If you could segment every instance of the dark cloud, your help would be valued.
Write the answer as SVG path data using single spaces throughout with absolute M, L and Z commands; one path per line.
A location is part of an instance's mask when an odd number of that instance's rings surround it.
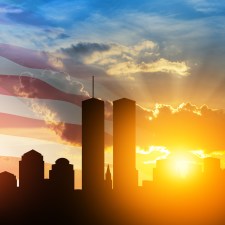
M 70 144 L 76 146 L 82 146 L 82 128 L 80 125 L 68 124 L 67 124 L 60 123 L 56 125 L 52 124 L 47 126 L 52 130 L 64 141 L 68 144 Z M 105 133 L 105 146 L 112 146 L 112 136 L 109 134 Z
M 224 132 L 225 128 L 225 111 L 216 109 L 216 110 L 210 108 L 206 105 L 199 107 L 190 103 L 184 103 L 175 108 L 169 105 L 161 104 L 150 110 L 137 106 L 137 145 L 143 147 L 147 147 L 150 145 L 166 146 L 169 150 L 181 150 L 185 149 L 190 150 L 197 150 L 202 149 L 209 152 L 221 150 L 225 150 Z M 12 93 L 16 94 L 15 91 L 24 94 L 29 97 L 36 98 L 43 98 L 50 93 L 51 99 L 59 99 L 80 105 L 81 101 L 88 97 L 80 95 L 76 100 L 75 95 L 70 95 L 66 94 L 67 98 L 61 91 L 57 91 L 46 83 L 33 78 L 12 76 L 4 76 L 5 89 Z M 50 124 L 47 123 L 48 127 L 53 130 L 65 141 L 74 145 L 81 145 L 81 127 L 71 124 L 56 123 Z M 108 101 L 105 101 L 105 119 L 112 121 L 112 102 Z M 106 134 L 106 145 L 112 145 L 112 136 Z M 59 119 L 64 112 L 64 109 L 57 109 Z M 16 89 L 11 89 L 11 84 L 16 84 L 12 87 L 19 87 Z M 53 112 L 56 111 L 53 107 Z
M 62 52 L 67 55 L 71 57 L 80 57 L 80 56 L 92 54 L 94 52 L 99 52 L 108 51 L 110 49 L 110 45 L 105 44 L 93 43 L 83 42 L 81 42 L 75 45 L 71 45 L 70 47 L 66 48 L 61 48 L 61 52 Z
M 151 145 L 167 147 L 170 151 L 204 150 L 206 152 L 221 151 L 225 150 L 225 143 L 223 137 L 223 133 L 225 129 L 225 112 L 222 110 L 214 110 L 205 105 L 198 107 L 190 103 L 186 103 L 174 108 L 169 105 L 161 105 L 155 106 L 155 108 L 151 110 L 147 110 L 137 105 L 137 116 L 136 120 L 137 132 L 137 138 L 136 142 L 139 147 L 147 148 Z M 81 127 L 77 127 L 73 125 L 64 124 L 64 129 L 59 132 L 56 132 L 62 139 L 72 144 L 81 146 Z M 112 108 L 113 106 L 111 102 L 106 102 L 105 118 L 112 121 Z M 106 147 L 112 145 L 112 136 L 107 134 L 106 133 L 105 138 Z M 53 130 L 58 131 L 55 128 Z
M 205 105 L 198 107 L 190 103 L 186 103 L 174 108 L 169 105 L 157 105 L 153 110 L 147 110 L 137 105 L 136 118 L 137 136 L 136 145 L 146 148 L 151 145 L 158 146 L 165 146 L 171 151 L 176 151 L 203 150 L 206 152 L 223 151 L 225 150 L 225 144 L 223 136 L 225 128 L 225 112 L 222 110 L 214 110 Z M 63 131 L 58 132 L 62 139 L 72 144 L 81 145 L 81 127 L 65 124 Z M 112 102 L 106 102 L 105 118 L 112 121 Z M 112 136 L 107 134 L 106 133 L 105 138 L 106 147 L 112 145 Z
M 65 33 L 62 33 L 58 35 L 57 38 L 58 39 L 66 39 L 70 37 L 71 36 Z
M 35 77 L 19 76 L 15 76 L 9 75 L 11 76 L 0 76 L 0 81 L 4 83 L 4 89 L 9 95 L 24 97 L 36 99 L 51 99 L 55 100 L 64 101 L 81 106 L 81 102 L 89 97 L 83 92 L 85 91 L 82 91 L 83 86 L 82 84 L 77 82 L 73 84 L 73 88 L 76 89 L 78 94 L 74 94 L 66 93 L 62 91 L 39 79 L 33 78 Z
M 82 132 L 81 127 L 80 125 L 68 124 L 64 124 L 63 129 L 60 128 L 62 127 L 50 126 L 50 128 L 54 130 L 57 135 L 59 135 L 62 140 L 73 145 L 77 146 L 81 146 Z
M 69 143 L 76 146 L 81 146 L 82 144 L 82 128 L 80 125 L 68 124 L 64 124 L 61 127 L 62 123 L 61 125 L 54 126 L 48 126 L 53 130 L 54 130 L 56 134 L 60 136 L 60 138 L 68 143 Z M 105 119 L 109 121 L 112 121 L 112 102 L 106 101 L 105 104 Z M 112 135 L 106 132 L 105 133 L 105 146 L 112 146 Z

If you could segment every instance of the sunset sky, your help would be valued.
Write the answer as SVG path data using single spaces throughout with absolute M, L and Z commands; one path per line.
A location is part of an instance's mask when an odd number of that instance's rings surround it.
M 110 0 L 64 0 L 25 0 L 0 0 L 0 115 L 0 155 L 5 156 L 19 157 L 25 152 L 33 148 L 42 153 L 46 162 L 53 163 L 59 157 L 67 157 L 77 170 L 81 169 L 80 129 L 81 121 L 81 101 L 91 96 L 91 76 L 95 76 L 95 96 L 106 101 L 106 136 L 112 135 L 112 101 L 124 97 L 135 100 L 137 104 L 137 165 L 141 179 L 150 179 L 155 160 L 182 153 L 193 162 L 201 163 L 201 158 L 207 155 L 222 158 L 222 167 L 225 162 L 225 143 L 224 139 L 225 129 L 225 53 L 225 2 L 204 0 L 172 0 L 168 2 L 160 0 L 124 0 L 120 1 Z M 110 137 L 106 141 L 106 163 L 112 163 L 112 150 Z M 8 170 L 10 166 L 5 165 L 1 170 Z

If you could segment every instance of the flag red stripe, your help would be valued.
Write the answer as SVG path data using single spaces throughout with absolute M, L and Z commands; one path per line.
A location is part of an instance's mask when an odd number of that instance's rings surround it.
M 35 132 L 30 132 L 30 127 L 31 129 L 40 128 L 46 128 L 50 129 L 49 132 L 53 131 L 57 133 L 58 132 L 60 132 L 60 136 L 62 140 L 67 142 L 69 144 L 75 144 L 80 145 L 82 136 L 81 132 L 82 128 L 81 125 L 75 124 L 64 123 L 63 129 L 59 131 L 57 125 L 46 124 L 43 120 L 39 120 L 25 117 L 3 113 L 0 113 L 0 129 L 2 134 L 7 131 L 8 128 L 15 128 L 19 131 L 21 129 L 27 129 L 27 133 L 19 133 L 20 136 L 25 135 L 23 136 L 30 137 L 39 139 L 41 138 L 48 139 L 46 140 L 52 139 L 52 137 L 51 133 L 49 133 L 49 137 L 45 135 L 37 136 L 35 136 Z M 105 142 L 107 146 L 112 144 L 112 137 L 109 133 L 105 133 Z M 13 133 L 10 133 L 10 135 L 14 135 Z M 53 140 L 56 141 L 58 140 Z
M 89 97 L 82 95 L 78 95 L 67 93 L 64 92 L 39 79 L 29 77 L 25 76 L 7 75 L 0 75 L 0 94 L 15 96 L 23 96 L 31 98 L 50 99 L 55 100 L 59 100 L 68 102 L 81 106 L 81 102 Z
M 3 128 L 35 128 L 46 127 L 46 122 L 45 124 L 44 120 L 40 120 L 24 117 L 21 116 L 4 113 L 1 113 L 0 111 L 0 126 L 1 130 Z

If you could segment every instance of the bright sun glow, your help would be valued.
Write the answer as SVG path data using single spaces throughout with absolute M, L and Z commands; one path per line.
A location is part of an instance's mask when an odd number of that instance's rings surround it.
M 185 177 L 186 177 L 186 176 L 188 173 L 189 166 L 189 162 L 185 159 L 181 158 L 176 158 L 175 161 L 175 168 L 176 172 L 180 175 L 178 176 Z

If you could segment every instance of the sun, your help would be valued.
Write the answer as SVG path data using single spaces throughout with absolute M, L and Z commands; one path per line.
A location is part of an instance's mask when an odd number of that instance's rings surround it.
M 179 175 L 177 176 L 179 176 L 183 178 L 185 178 L 187 176 L 189 168 L 189 162 L 188 160 L 184 158 L 178 158 L 180 157 L 174 159 L 175 172 Z

